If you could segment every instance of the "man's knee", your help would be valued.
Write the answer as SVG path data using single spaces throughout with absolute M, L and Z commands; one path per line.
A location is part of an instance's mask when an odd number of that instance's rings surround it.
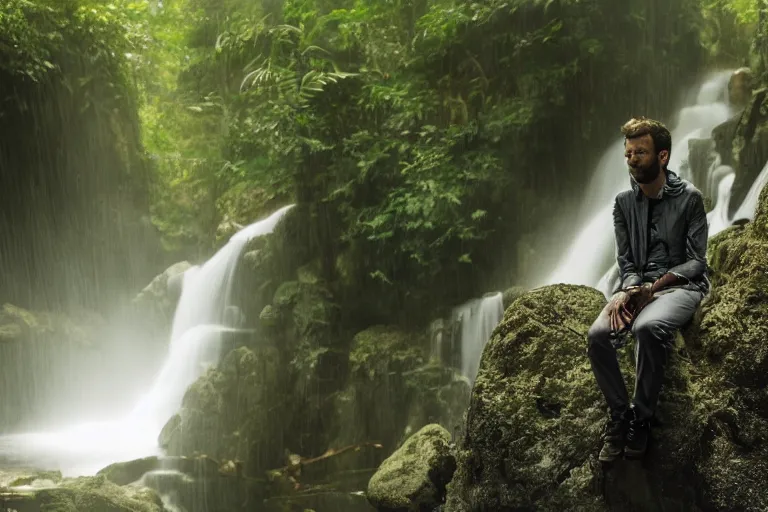
M 587 338 L 588 344 L 587 351 L 590 356 L 597 350 L 599 350 L 611 347 L 610 340 L 610 328 L 607 328 L 596 321 L 590 328 L 587 334 Z
M 639 318 L 632 326 L 632 332 L 636 340 L 640 343 L 647 341 L 666 341 L 674 337 L 674 329 L 671 329 L 666 323 L 654 318 Z

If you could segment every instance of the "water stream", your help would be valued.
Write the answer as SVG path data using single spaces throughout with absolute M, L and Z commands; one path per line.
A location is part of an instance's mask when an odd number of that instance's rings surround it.
M 230 304 L 234 273 L 243 251 L 251 239 L 270 233 L 291 206 L 286 206 L 265 219 L 248 226 L 233 236 L 225 246 L 201 266 L 191 268 L 185 273 L 182 292 L 175 312 L 169 349 L 164 363 L 149 390 L 125 417 L 79 422 L 72 426 L 54 431 L 16 434 L 0 437 L 0 458 L 8 463 L 60 470 L 66 476 L 91 475 L 111 463 L 161 454 L 157 442 L 158 435 L 169 418 L 178 411 L 185 391 L 208 367 L 217 363 L 222 332 L 237 330 L 235 326 L 226 324 L 225 313 Z
M 454 310 L 454 318 L 460 322 L 461 328 L 460 340 L 461 346 L 461 373 L 473 384 L 477 374 L 483 350 L 490 338 L 495 328 L 501 321 L 504 311 L 501 293 L 491 293 L 481 298 L 468 301 Z

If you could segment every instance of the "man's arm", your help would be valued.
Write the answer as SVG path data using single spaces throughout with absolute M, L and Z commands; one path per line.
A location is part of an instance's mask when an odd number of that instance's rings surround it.
M 622 281 L 621 287 L 624 288 L 641 284 L 641 278 L 635 266 L 629 241 L 629 234 L 625 217 L 619 205 L 617 198 L 614 204 L 613 215 L 617 254 L 617 261 L 619 268 Z
M 686 242 L 686 261 L 674 267 L 656 281 L 653 286 L 655 292 L 670 286 L 685 283 L 702 276 L 707 270 L 706 256 L 708 233 L 708 225 L 702 195 L 697 190 L 689 199 L 686 209 L 686 221 L 687 225 Z

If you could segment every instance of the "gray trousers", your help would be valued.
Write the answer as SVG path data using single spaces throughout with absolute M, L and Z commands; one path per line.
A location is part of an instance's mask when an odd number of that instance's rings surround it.
M 664 376 L 664 372 L 676 331 L 691 319 L 703 297 L 702 292 L 678 288 L 674 288 L 658 292 L 655 299 L 642 310 L 632 325 L 632 332 L 636 341 L 635 349 L 636 361 L 636 381 L 632 405 L 640 419 L 650 418 L 655 411 Z M 607 305 L 590 328 L 588 334 L 588 355 L 595 378 L 611 410 L 617 412 L 629 407 L 628 394 L 619 368 L 616 351 L 611 341 L 611 333 Z

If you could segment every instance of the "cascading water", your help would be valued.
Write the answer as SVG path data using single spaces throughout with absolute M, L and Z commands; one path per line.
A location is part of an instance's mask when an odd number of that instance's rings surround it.
M 89 475 L 114 462 L 161 454 L 156 442 L 160 431 L 169 418 L 179 409 L 185 391 L 208 367 L 218 362 L 221 333 L 236 330 L 236 326 L 225 325 L 225 312 L 229 306 L 234 274 L 238 262 L 248 240 L 270 233 L 291 206 L 286 206 L 265 219 L 248 226 L 233 236 L 227 244 L 202 266 L 189 269 L 185 274 L 182 292 L 174 317 L 168 356 L 149 391 L 127 416 L 116 421 L 86 422 L 54 432 L 18 434 L 0 437 L 0 458 L 10 463 L 24 464 L 47 469 L 60 469 L 65 476 Z
M 475 380 L 483 350 L 493 331 L 500 322 L 504 313 L 502 297 L 502 293 L 493 293 L 478 299 L 474 299 L 454 309 L 454 318 L 461 324 L 461 372 L 472 384 Z
M 615 277 L 610 269 L 615 262 L 614 257 L 615 248 L 612 213 L 613 202 L 616 195 L 630 186 L 626 162 L 623 157 L 623 138 L 612 145 L 600 160 L 598 167 L 590 182 L 586 202 L 590 209 L 587 224 L 581 229 L 558 266 L 541 284 L 569 283 L 597 286 L 606 294 L 610 293 Z M 679 112 L 677 125 L 671 130 L 673 143 L 669 168 L 677 171 L 687 158 L 689 140 L 697 138 L 708 138 L 713 128 L 727 120 L 732 113 L 725 101 L 725 90 L 731 72 L 722 72 L 708 79 L 699 88 L 695 105 L 685 107 Z

